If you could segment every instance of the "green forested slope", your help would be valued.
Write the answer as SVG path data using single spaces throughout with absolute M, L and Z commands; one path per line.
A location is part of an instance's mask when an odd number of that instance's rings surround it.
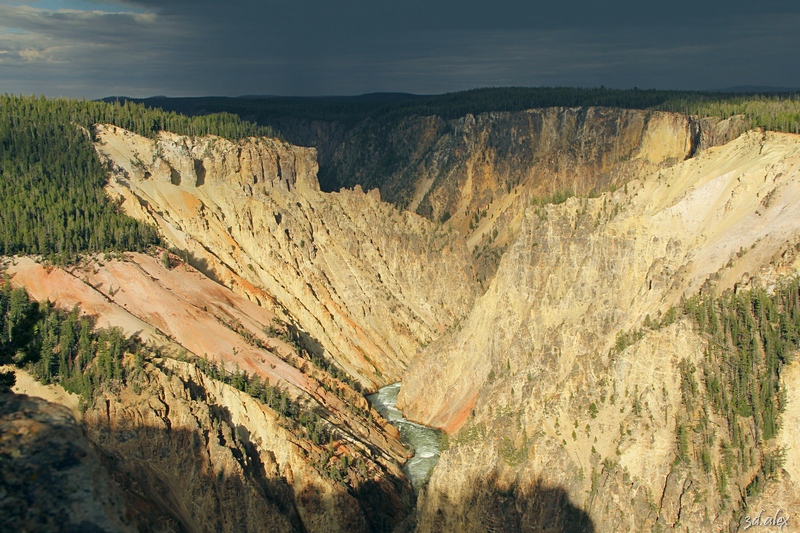
M 727 293 L 720 298 L 696 297 L 686 300 L 682 306 L 683 313 L 690 317 L 708 342 L 704 359 L 698 367 L 686 359 L 680 363 L 682 380 L 683 418 L 678 423 L 678 461 L 686 463 L 697 461 L 706 474 L 714 474 L 720 495 L 725 499 L 729 497 L 729 484 L 755 471 L 753 481 L 746 487 L 744 496 L 751 496 L 760 492 L 765 482 L 772 478 L 783 462 L 783 451 L 774 445 L 786 399 L 780 378 L 783 366 L 790 362 L 800 345 L 800 280 L 794 278 L 777 285 L 771 294 L 760 288 L 735 294 Z
M 0 280 L 0 364 L 13 364 L 27 367 L 43 383 L 59 382 L 67 390 L 81 395 L 84 402 L 90 401 L 94 391 L 103 384 L 124 380 L 128 375 L 141 369 L 142 355 L 139 350 L 144 349 L 138 341 L 126 338 L 120 328 L 95 330 L 93 320 L 87 316 L 80 317 L 77 306 L 70 312 L 57 309 L 49 302 L 41 303 L 31 300 L 24 287 L 13 289 L 7 280 Z M 0 387 L 13 385 L 14 372 L 0 373 Z M 136 355 L 133 367 L 123 364 L 123 354 L 128 350 L 135 351 Z
M 159 241 L 155 230 L 124 215 L 102 190 L 107 178 L 92 146 L 91 134 L 94 123 L 111 123 L 150 137 L 162 129 L 192 135 L 214 134 L 233 139 L 256 135 L 273 135 L 273 130 L 248 123 L 233 115 L 211 115 L 193 118 L 144 107 L 133 103 L 119 104 L 0 95 L 0 254 L 40 254 L 54 262 L 63 263 L 71 261 L 78 253 L 117 250 L 137 250 Z

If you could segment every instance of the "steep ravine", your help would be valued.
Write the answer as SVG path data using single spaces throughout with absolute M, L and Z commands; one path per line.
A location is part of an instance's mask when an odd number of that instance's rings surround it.
M 445 429 L 451 442 L 419 497 L 417 520 L 421 531 L 570 527 L 610 531 L 625 527 L 640 530 L 681 522 L 701 529 L 729 524 L 736 506 L 730 506 L 691 470 L 674 471 L 676 418 L 681 394 L 678 360 L 703 356 L 703 340 L 683 321 L 653 333 L 611 358 L 618 332 L 640 327 L 647 316 L 660 317 L 683 296 L 708 288 L 743 287 L 777 275 L 775 259 L 790 252 L 798 239 L 797 137 L 754 131 L 724 146 L 698 151 L 689 122 L 665 113 L 648 120 L 626 161 L 611 166 L 633 180 L 611 193 L 572 199 L 560 205 L 538 205 L 525 194 L 504 205 L 518 225 L 497 240 L 505 250 L 495 277 L 486 279 L 486 291 L 471 305 L 476 292 L 457 219 L 438 226 L 386 206 L 374 192 L 319 193 L 308 173 L 286 170 L 254 174 L 238 153 L 266 149 L 251 143 L 246 150 L 220 141 L 163 136 L 155 142 L 101 127 L 98 148 L 115 172 L 112 189 L 125 197 L 130 213 L 138 207 L 181 247 L 201 255 L 191 244 L 202 242 L 209 265 L 220 265 L 270 296 L 261 301 L 297 323 L 348 370 L 375 387 L 403 377 L 398 406 L 410 419 Z M 172 170 L 199 168 L 205 169 L 203 182 L 175 178 Z M 504 219 L 497 210 L 478 220 L 488 228 Z M 512 517 L 508 525 L 489 523 L 500 511 Z M 686 504 L 686 491 L 708 499 Z M 701 504 L 716 510 L 712 518 L 699 514 Z M 569 167 L 585 180 L 588 166 Z M 268 158 L 281 149 L 271 148 L 258 157 Z M 385 231 L 386 219 L 401 236 Z M 428 344 L 414 360 L 415 348 Z
M 513 240 L 528 202 L 568 191 L 581 196 L 622 186 L 625 182 L 696 155 L 707 148 L 727 143 L 744 131 L 741 116 L 724 120 L 690 117 L 682 114 L 630 109 L 589 107 L 532 109 L 518 112 L 490 112 L 447 120 L 437 116 L 412 116 L 388 122 L 368 119 L 344 129 L 339 125 L 300 121 L 286 130 L 290 138 L 319 149 L 320 180 L 324 191 L 359 185 L 365 189 L 379 188 L 383 199 L 401 208 L 416 212 L 434 221 L 447 221 L 466 239 L 480 280 L 486 285 L 494 273 L 500 256 Z

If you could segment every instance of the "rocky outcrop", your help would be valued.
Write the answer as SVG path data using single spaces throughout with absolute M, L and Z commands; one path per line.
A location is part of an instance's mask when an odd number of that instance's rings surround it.
M 800 236 L 800 139 L 793 135 L 751 132 L 731 143 L 707 150 L 692 159 L 628 183 L 627 188 L 595 198 L 574 198 L 559 206 L 530 207 L 493 280 L 462 325 L 427 348 L 410 366 L 397 404 L 410 419 L 444 428 L 450 435 L 451 449 L 444 453 L 419 504 L 420 528 L 424 531 L 451 529 L 462 523 L 475 532 L 486 530 L 478 519 L 504 498 L 515 500 L 515 519 L 536 529 L 550 524 L 536 505 L 543 486 L 564 491 L 562 523 L 572 507 L 588 514 L 590 521 L 583 530 L 606 531 L 685 527 L 701 530 L 726 528 L 734 515 L 719 498 L 713 478 L 675 466 L 676 420 L 680 398 L 678 360 L 702 361 L 705 344 L 687 323 L 651 332 L 634 345 L 618 351 L 617 334 L 636 330 L 649 318 L 657 320 L 684 295 L 770 285 L 779 275 L 797 273 Z M 476 487 L 495 496 L 478 498 L 470 505 Z M 707 517 L 705 508 L 718 510 Z
M 97 149 L 112 171 L 108 191 L 124 200 L 122 206 L 129 214 L 157 225 L 165 237 L 210 275 L 296 324 L 308 350 L 333 357 L 345 370 L 371 389 L 398 380 L 418 348 L 438 337 L 468 311 L 477 292 L 465 247 L 456 234 L 411 213 L 401 212 L 382 202 L 376 190 L 366 195 L 359 189 L 337 193 L 320 193 L 313 150 L 297 148 L 273 140 L 255 139 L 236 144 L 217 138 L 191 138 L 162 133 L 157 140 L 149 140 L 111 126 L 96 127 Z
M 136 531 L 122 492 L 113 480 L 68 409 L 38 398 L 2 392 L 0 396 L 0 514 L 0 527 L 5 531 L 70 531 L 131 532 Z

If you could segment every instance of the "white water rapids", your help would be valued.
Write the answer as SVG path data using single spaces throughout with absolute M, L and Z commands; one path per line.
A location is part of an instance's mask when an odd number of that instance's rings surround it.
M 416 492 L 426 482 L 441 453 L 443 435 L 440 431 L 409 421 L 403 417 L 402 412 L 395 407 L 401 383 L 397 383 L 382 388 L 376 393 L 367 397 L 375 410 L 400 430 L 402 442 L 412 449 L 415 454 L 403 467 Z

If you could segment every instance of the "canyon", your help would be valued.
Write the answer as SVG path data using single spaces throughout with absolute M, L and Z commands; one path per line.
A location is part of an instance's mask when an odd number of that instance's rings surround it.
M 364 127 L 326 139 L 335 126 L 303 133 L 318 150 L 264 137 L 235 141 L 162 132 L 149 139 L 117 126 L 98 124 L 91 134 L 98 157 L 110 174 L 106 191 L 128 215 L 156 227 L 170 250 L 92 256 L 68 267 L 44 264 L 35 257 L 4 258 L 5 273 L 34 298 L 95 317 L 97 327 L 118 327 L 150 350 L 137 378 L 84 404 L 57 385 L 43 385 L 19 369 L 15 391 L 41 424 L 72 425 L 98 485 L 115 487 L 87 516 L 108 530 L 339 531 L 730 531 L 741 527 L 746 508 L 783 509 L 793 523 L 800 511 L 800 457 L 794 436 L 800 423 L 798 363 L 787 363 L 780 376 L 785 397 L 780 431 L 767 445 L 752 441 L 753 463 L 720 488 L 719 476 L 727 451 L 718 437 L 704 470 L 700 442 L 681 443 L 681 426 L 693 413 L 686 408 L 683 365 L 703 366 L 709 340 L 680 309 L 686 298 L 776 289 L 800 269 L 800 136 L 742 128 L 741 118 L 701 119 L 674 113 L 603 108 L 552 108 L 454 118 L 411 117 L 385 134 L 395 164 L 381 175 L 381 154 L 370 152 L 376 133 Z M 416 491 L 402 469 L 412 452 L 363 396 L 402 381 L 397 406 L 408 420 L 444 431 L 445 446 L 428 482 Z M 277 410 L 208 371 L 210 362 L 234 375 L 254 376 L 285 394 L 292 408 Z M 769 453 L 779 447 L 785 459 L 761 492 L 744 497 Z M 323 192 L 317 173 L 323 163 L 349 186 L 335 192 Z M 298 421 L 301 414 L 329 437 L 323 443 Z M 723 416 L 708 414 L 721 436 L 728 429 Z M 15 436 L 30 433 L 0 411 Z

